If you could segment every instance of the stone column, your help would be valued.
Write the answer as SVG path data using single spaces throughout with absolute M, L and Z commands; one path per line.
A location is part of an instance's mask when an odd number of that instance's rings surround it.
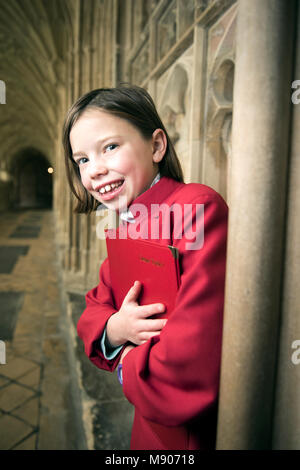
M 204 94 L 205 86 L 205 74 L 202 72 L 206 58 L 207 50 L 207 35 L 205 29 L 202 25 L 196 25 L 194 31 L 194 43 L 193 70 L 191 79 L 192 83 L 191 110 L 191 115 L 189 136 L 190 142 L 189 159 L 191 163 L 190 173 L 189 177 L 191 182 L 203 182 L 202 166 L 203 160 L 204 131 L 205 119 L 205 98 Z
M 229 205 L 230 209 L 224 331 L 217 445 L 217 449 L 271 449 L 271 436 L 276 362 L 277 358 L 279 315 L 283 261 L 283 252 L 286 194 L 287 166 L 289 139 L 290 95 L 292 76 L 293 31 L 295 2 L 291 1 L 273 0 L 239 0 L 236 39 L 236 65 L 235 74 L 231 165 L 229 169 Z
M 300 401 L 299 397 L 300 387 L 300 354 L 292 355 L 296 353 L 291 344 L 300 339 L 300 291 L 299 287 L 300 271 L 300 225 L 299 221 L 300 207 L 300 130 L 300 103 L 295 102 L 293 109 L 291 140 L 291 154 L 289 168 L 289 182 L 287 208 L 287 218 L 285 260 L 283 284 L 281 331 L 280 338 L 280 349 L 276 392 L 273 449 L 300 449 Z M 300 2 L 298 2 L 298 25 L 296 47 L 296 65 L 293 80 L 300 79 Z
M 73 36 L 74 34 L 73 55 L 73 78 L 74 82 L 73 93 L 74 91 L 73 101 L 77 100 L 82 93 L 82 61 L 80 40 L 82 39 L 80 33 L 83 29 L 83 22 L 84 20 L 81 13 L 81 0 L 75 0 L 74 9 Z M 73 213 L 73 196 L 70 195 L 69 203 L 67 209 L 67 225 L 68 237 L 69 239 L 67 244 L 69 252 L 68 255 L 68 259 L 69 263 L 66 265 L 69 271 L 76 271 L 78 264 L 78 239 L 79 235 L 78 226 L 78 215 Z

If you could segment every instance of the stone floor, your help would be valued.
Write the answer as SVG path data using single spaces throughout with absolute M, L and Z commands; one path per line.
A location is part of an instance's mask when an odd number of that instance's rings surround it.
M 0 450 L 16 449 L 86 449 L 87 445 L 81 418 L 80 401 L 75 406 L 76 392 L 76 385 L 70 370 L 65 320 L 61 307 L 53 232 L 53 215 L 51 211 L 29 211 L 5 213 L 0 215 L 0 388 Z
M 52 211 L 27 210 L 0 214 L 0 450 L 17 449 L 34 450 L 75 450 L 79 449 L 116 450 L 128 449 L 134 409 L 124 396 L 116 375 L 96 368 L 85 355 L 83 345 L 76 333 L 76 325 L 85 305 L 84 295 L 65 292 L 62 287 L 60 270 L 54 240 L 55 223 Z

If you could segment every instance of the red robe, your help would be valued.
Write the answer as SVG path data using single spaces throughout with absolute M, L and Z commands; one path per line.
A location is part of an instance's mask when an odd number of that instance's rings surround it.
M 136 347 L 126 355 L 123 361 L 123 390 L 126 397 L 136 407 L 130 448 L 151 450 L 210 449 L 215 448 L 217 409 L 220 368 L 225 275 L 228 207 L 221 196 L 208 186 L 194 183 L 184 184 L 163 176 L 159 182 L 139 196 L 129 208 L 137 216 L 135 230 L 141 232 L 141 238 L 151 237 L 151 222 L 159 204 L 178 204 L 184 214 L 184 205 L 190 205 L 189 229 L 183 231 L 182 239 L 178 235 L 178 226 L 172 211 L 165 217 L 159 214 L 159 227 L 169 223 L 171 227 L 169 238 L 151 239 L 158 243 L 176 246 L 180 255 L 181 283 L 174 308 L 161 334 Z M 100 268 L 99 285 L 86 294 L 86 308 L 78 322 L 78 333 L 84 342 L 86 355 L 99 368 L 112 371 L 116 368 L 123 350 L 112 360 L 106 360 L 100 348 L 100 342 L 107 320 L 116 310 L 110 286 L 109 264 L 107 257 Z M 204 244 L 197 249 L 186 249 L 192 241 L 190 230 L 200 230 L 198 214 L 202 203 L 204 208 Z M 135 204 L 143 204 L 149 212 L 141 216 L 134 212 Z

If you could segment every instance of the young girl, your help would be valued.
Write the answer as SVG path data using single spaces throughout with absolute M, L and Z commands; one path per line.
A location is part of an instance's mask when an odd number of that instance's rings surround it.
M 181 281 L 174 308 L 167 320 L 154 315 L 164 311 L 164 305 L 159 303 L 140 306 L 138 299 L 143 280 L 138 279 L 128 292 L 118 312 L 115 306 L 111 287 L 108 257 L 101 265 L 98 286 L 86 294 L 86 308 L 78 323 L 78 334 L 84 343 L 87 356 L 97 367 L 110 371 L 117 369 L 125 396 L 136 407 L 130 449 L 190 449 L 213 449 L 215 445 L 224 295 L 228 207 L 221 196 L 211 188 L 202 184 L 184 184 L 181 167 L 167 132 L 157 113 L 154 103 L 146 91 L 138 87 L 121 86 L 117 88 L 95 90 L 84 95 L 70 109 L 64 125 L 64 144 L 67 173 L 70 186 L 78 201 L 76 211 L 88 213 L 100 206 L 115 210 L 120 215 L 122 230 L 130 231 L 138 222 L 140 235 L 156 243 L 175 246 L 179 252 Z M 151 224 L 159 218 L 160 239 L 152 239 Z M 190 210 L 178 221 L 171 208 L 184 208 L 188 206 Z M 136 217 L 141 204 L 145 210 L 143 217 Z M 176 236 L 179 222 L 183 225 L 182 236 Z M 199 243 L 199 232 L 204 226 L 203 243 Z M 160 207 L 169 208 L 161 218 Z M 199 226 L 199 213 L 203 224 Z

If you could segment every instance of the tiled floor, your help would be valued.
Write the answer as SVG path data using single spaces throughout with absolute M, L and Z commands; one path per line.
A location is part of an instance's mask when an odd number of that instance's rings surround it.
M 1 449 L 35 449 L 38 443 L 40 396 L 40 384 L 42 365 L 21 357 L 17 357 L 10 354 L 9 366 L 2 366 L 0 370 L 0 427 L 1 431 L 0 444 Z
M 1 348 L 0 365 L 0 450 L 17 449 L 29 450 L 38 449 L 52 450 L 85 448 L 80 425 L 76 420 L 75 406 L 72 396 L 72 375 L 69 368 L 65 320 L 62 314 L 55 253 L 53 216 L 51 211 L 24 211 L 20 212 L 0 214 L 0 264 L 0 344 Z M 20 294 L 20 300 L 16 299 L 16 293 Z

